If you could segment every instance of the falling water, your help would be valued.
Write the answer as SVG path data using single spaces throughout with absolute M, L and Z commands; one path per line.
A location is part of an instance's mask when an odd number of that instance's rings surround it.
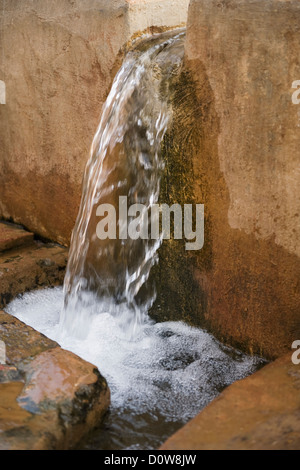
M 61 323 L 66 332 L 82 336 L 87 333 L 89 318 L 102 310 L 117 314 L 130 335 L 134 334 L 138 326 L 147 320 L 147 312 L 155 299 L 155 286 L 146 285 L 151 268 L 157 260 L 157 251 L 160 245 L 161 240 L 98 240 L 96 233 L 97 218 L 96 213 L 98 205 L 108 203 L 113 204 L 118 213 L 119 196 L 128 196 L 128 206 L 140 202 L 148 210 L 159 200 L 160 180 L 163 165 L 160 154 L 161 143 L 172 115 L 172 111 L 168 103 L 168 86 L 169 82 L 180 66 L 183 54 L 183 32 L 173 36 L 154 40 L 151 45 L 129 53 L 115 79 L 110 93 L 103 108 L 101 120 L 92 144 L 91 153 L 85 172 L 81 205 L 73 233 L 64 287 L 64 306 L 61 317 Z

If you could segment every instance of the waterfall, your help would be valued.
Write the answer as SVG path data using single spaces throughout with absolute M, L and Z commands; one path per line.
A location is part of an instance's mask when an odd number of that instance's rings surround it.
M 96 233 L 96 227 L 99 220 L 96 213 L 99 204 L 112 203 L 118 212 L 119 196 L 127 196 L 128 206 L 138 203 L 145 205 L 148 214 L 150 207 L 158 201 L 163 164 L 160 153 L 161 143 L 172 116 L 172 111 L 168 99 L 169 82 L 182 63 L 184 32 L 178 32 L 147 41 L 126 56 L 122 66 L 116 76 L 102 111 L 101 119 L 91 147 L 91 154 L 85 170 L 81 203 L 76 223 L 72 235 L 69 257 L 64 286 L 64 305 L 61 316 L 61 326 L 66 332 L 81 336 L 87 333 L 90 316 L 106 311 L 118 315 L 129 335 L 133 335 L 140 325 L 149 319 L 147 313 L 155 299 L 155 286 L 146 285 L 151 268 L 157 261 L 157 252 L 162 240 L 133 240 L 129 239 L 99 240 Z

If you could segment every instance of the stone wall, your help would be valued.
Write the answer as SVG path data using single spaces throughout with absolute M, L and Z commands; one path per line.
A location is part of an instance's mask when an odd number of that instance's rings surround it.
M 0 0 L 0 38 L 1 44 L 0 67 L 0 78 L 6 85 L 6 104 L 0 106 L 0 217 L 17 222 L 44 237 L 64 244 L 68 244 L 77 213 L 81 194 L 81 181 L 90 146 L 100 117 L 102 105 L 109 91 L 113 77 L 120 63 L 120 50 L 129 39 L 148 28 L 165 29 L 181 24 L 186 20 L 188 0 L 143 0 L 18 0 L 8 1 Z
M 275 357 L 290 349 L 292 341 L 300 337 L 300 172 L 299 161 L 300 135 L 299 106 L 292 103 L 292 83 L 300 77 L 299 47 L 300 41 L 300 5 L 299 1 L 259 0 L 191 0 L 189 12 L 186 51 L 186 66 L 195 84 L 198 112 L 195 125 L 199 139 L 193 144 L 193 154 L 196 201 L 205 204 L 206 216 L 206 251 L 201 252 L 198 266 L 194 270 L 194 275 L 205 295 L 206 301 L 203 313 L 206 325 L 223 340 L 269 357 Z M 209 257 L 211 265 L 205 269 L 200 268 L 206 263 L 201 257 Z
M 228 387 L 200 413 L 166 441 L 161 449 L 165 451 L 189 450 L 299 450 L 300 427 L 299 412 L 300 399 L 299 394 L 299 367 L 291 362 L 291 354 L 287 354 L 273 362 L 251 376 L 236 382 Z

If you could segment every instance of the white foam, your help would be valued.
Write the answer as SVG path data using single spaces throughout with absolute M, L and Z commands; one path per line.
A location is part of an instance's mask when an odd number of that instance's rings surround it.
M 108 312 L 90 317 L 89 332 L 84 340 L 63 335 L 59 326 L 59 316 L 63 301 L 62 288 L 54 288 L 27 293 L 11 302 L 6 310 L 27 324 L 59 343 L 62 347 L 75 353 L 84 359 L 96 365 L 108 381 L 112 394 L 112 408 L 129 409 L 134 413 L 150 412 L 153 416 L 157 412 L 169 420 L 185 421 L 193 416 L 218 394 L 223 387 L 250 374 L 260 362 L 258 358 L 246 356 L 221 345 L 208 333 L 200 329 L 191 327 L 181 322 L 149 323 L 142 326 L 134 340 L 128 340 L 117 318 Z

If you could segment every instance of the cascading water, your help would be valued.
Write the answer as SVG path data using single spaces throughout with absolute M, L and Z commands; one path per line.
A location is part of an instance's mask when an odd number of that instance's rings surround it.
M 221 344 L 211 335 L 200 329 L 188 326 L 182 322 L 153 323 L 147 313 L 155 299 L 155 289 L 149 283 L 150 270 L 156 262 L 161 240 L 133 240 L 129 238 L 99 240 L 96 233 L 98 204 L 110 203 L 118 209 L 119 196 L 127 196 L 128 204 L 141 203 L 148 209 L 158 201 L 163 165 L 160 154 L 161 143 L 172 117 L 172 108 L 169 97 L 173 77 L 180 71 L 184 48 L 184 34 L 180 32 L 147 41 L 126 57 L 104 106 L 100 123 L 92 145 L 91 156 L 85 172 L 81 205 L 73 234 L 64 288 L 49 289 L 25 294 L 8 305 L 7 311 L 98 367 L 107 380 L 111 391 L 111 408 L 105 422 L 82 447 L 102 449 L 152 449 L 157 447 L 170 435 L 214 398 L 227 385 L 250 374 L 263 362 L 259 358 L 247 356 Z
M 143 204 L 147 213 L 153 204 L 157 203 L 159 195 L 161 173 L 163 166 L 160 156 L 161 143 L 171 116 L 171 110 L 167 103 L 168 93 L 166 87 L 172 75 L 180 65 L 183 54 L 183 32 L 166 40 L 160 39 L 144 51 L 131 52 L 126 58 L 114 81 L 111 91 L 104 106 L 101 120 L 92 145 L 91 156 L 86 168 L 83 186 L 83 194 L 79 213 L 73 233 L 64 287 L 65 299 L 61 320 L 62 327 L 69 333 L 82 335 L 87 332 L 87 326 L 90 315 L 101 313 L 101 309 L 120 315 L 129 335 L 133 335 L 138 326 L 147 320 L 147 313 L 155 298 L 155 292 L 152 285 L 145 288 L 151 268 L 157 260 L 157 251 L 160 245 L 160 240 L 132 240 L 125 235 L 126 239 L 98 240 L 96 233 L 97 218 L 96 213 L 98 205 L 108 203 L 114 205 L 118 212 L 120 196 L 126 196 L 128 205 Z M 167 67 L 161 65 L 161 52 L 172 57 Z M 97 303 L 96 298 L 102 301 Z

